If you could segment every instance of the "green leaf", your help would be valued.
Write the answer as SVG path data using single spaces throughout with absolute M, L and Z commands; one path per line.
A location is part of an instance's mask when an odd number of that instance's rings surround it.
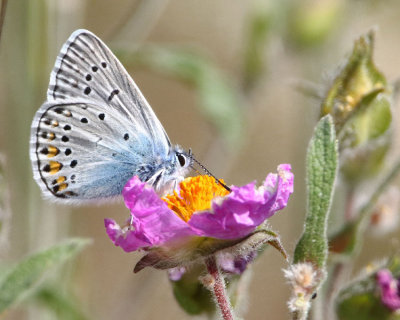
M 237 90 L 223 73 L 210 61 L 204 57 L 198 54 L 182 48 L 167 48 L 155 46 L 145 47 L 135 53 L 124 51 L 118 51 L 118 55 L 123 62 L 127 65 L 137 64 L 146 66 L 155 71 L 163 73 L 189 83 L 195 87 L 198 95 L 200 109 L 204 114 L 215 126 L 231 147 L 236 147 L 240 142 L 242 135 L 242 111 L 240 107 L 241 96 L 239 95 Z
M 78 238 L 68 240 L 60 244 L 54 246 L 46 250 L 32 255 L 25 259 L 10 270 L 7 275 L 3 277 L 0 286 L 0 314 L 18 300 L 21 296 L 35 285 L 45 273 L 58 266 L 77 255 L 90 241 Z
M 338 158 L 337 144 L 332 117 L 328 115 L 322 118 L 317 125 L 314 135 L 309 144 L 307 155 L 307 197 L 308 201 L 306 219 L 303 234 L 296 247 L 294 254 L 294 263 L 303 262 L 310 262 L 320 269 L 324 269 L 327 256 L 327 224 L 328 216 L 332 200 L 334 183 L 336 178 Z
M 215 319 L 216 305 L 213 300 L 210 292 L 199 279 L 207 273 L 203 265 L 197 265 L 187 269 L 180 280 L 176 281 L 170 281 L 173 289 L 174 296 L 181 308 L 188 314 L 193 315 L 207 314 L 210 319 Z M 245 276 L 244 278 L 240 275 L 225 273 L 224 275 L 227 293 L 228 293 L 230 302 L 233 308 L 236 309 L 237 313 L 240 313 L 241 305 L 247 294 L 242 281 L 247 281 Z
M 189 270 L 185 273 L 179 281 L 171 281 L 175 298 L 181 307 L 184 311 L 191 315 L 198 315 L 204 313 L 213 314 L 215 311 L 215 305 L 213 302 L 212 297 L 209 290 L 205 288 L 203 284 L 199 282 L 199 277 L 206 271 L 202 268 L 197 267 Z
M 41 289 L 35 294 L 34 298 L 48 309 L 53 311 L 56 319 L 71 320 L 85 320 L 89 319 L 80 309 L 77 302 L 70 296 L 72 295 L 61 294 L 59 288 L 55 287 L 57 286 L 51 287 L 47 286 L 47 287 Z

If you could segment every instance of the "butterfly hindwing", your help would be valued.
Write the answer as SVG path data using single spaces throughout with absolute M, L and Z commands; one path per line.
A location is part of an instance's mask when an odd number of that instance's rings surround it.
M 52 195 L 58 198 L 83 199 L 89 199 L 107 197 L 120 194 L 123 186 L 130 177 L 135 174 L 138 164 L 146 163 L 153 155 L 152 142 L 140 128 L 135 128 L 127 119 L 116 117 L 114 113 L 108 112 L 103 107 L 86 102 L 75 101 L 60 103 L 49 102 L 44 104 L 36 114 L 32 128 L 31 145 L 31 155 L 35 178 L 39 181 L 45 195 Z

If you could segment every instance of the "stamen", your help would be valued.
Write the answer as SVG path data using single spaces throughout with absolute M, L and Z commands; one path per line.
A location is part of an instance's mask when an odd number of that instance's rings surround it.
M 219 184 L 214 178 L 207 175 L 203 175 L 201 176 L 191 177 L 184 180 L 180 183 L 179 194 L 174 190 L 174 194 L 163 197 L 163 200 L 168 204 L 169 208 L 175 212 L 178 216 L 186 222 L 189 221 L 194 212 L 210 209 L 212 200 L 217 197 L 223 197 L 230 193 Z

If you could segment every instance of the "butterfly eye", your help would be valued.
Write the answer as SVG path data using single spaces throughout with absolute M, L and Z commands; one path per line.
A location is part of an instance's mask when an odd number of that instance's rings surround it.
M 177 154 L 177 156 L 179 163 L 181 166 L 182 167 L 184 167 L 186 163 L 186 161 L 185 157 L 181 154 Z

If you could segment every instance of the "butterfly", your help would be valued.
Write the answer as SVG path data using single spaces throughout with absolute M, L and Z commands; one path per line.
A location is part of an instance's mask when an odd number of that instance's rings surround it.
M 68 202 L 74 202 L 119 196 L 127 181 L 135 175 L 152 186 L 161 193 L 174 187 L 178 181 L 182 180 L 192 163 L 192 155 L 176 145 L 172 145 L 163 127 L 150 106 L 132 79 L 122 65 L 111 51 L 99 38 L 89 31 L 80 29 L 74 32 L 62 47 L 50 76 L 47 99 L 36 113 L 31 126 L 30 155 L 34 177 L 45 197 Z

